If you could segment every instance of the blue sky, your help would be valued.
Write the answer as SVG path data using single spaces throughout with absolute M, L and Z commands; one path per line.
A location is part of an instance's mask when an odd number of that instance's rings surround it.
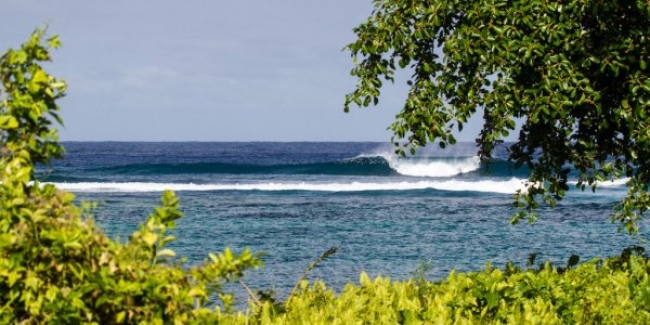
M 48 25 L 49 34 L 59 34 L 64 46 L 54 53 L 54 62 L 49 68 L 52 73 L 67 80 L 69 85 L 68 96 L 60 102 L 66 126 L 60 133 L 62 140 L 87 141 L 117 140 L 126 141 L 390 141 L 391 132 L 386 130 L 401 107 L 407 91 L 404 84 L 386 85 L 379 107 L 342 112 L 344 95 L 353 89 L 355 81 L 349 74 L 352 64 L 349 53 L 341 51 L 343 47 L 354 40 L 353 27 L 364 21 L 373 8 L 370 0 L 295 0 L 265 1 L 257 0 L 221 1 L 196 0 L 190 1 L 61 1 L 9 0 L 0 14 L 0 50 L 17 46 L 26 39 L 35 27 Z M 480 123 L 473 121 L 458 138 L 462 141 L 474 141 Z

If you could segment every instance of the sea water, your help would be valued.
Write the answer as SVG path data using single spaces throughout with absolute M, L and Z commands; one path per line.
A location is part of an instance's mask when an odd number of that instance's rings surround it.
M 67 155 L 39 177 L 76 194 L 79 201 L 98 202 L 95 219 L 111 237 L 125 240 L 150 213 L 164 190 L 171 189 L 180 197 L 184 216 L 174 233 L 179 239 L 170 246 L 181 256 L 187 257 L 189 265 L 201 263 L 209 252 L 219 252 L 228 247 L 238 252 L 247 247 L 254 252 L 263 252 L 264 269 L 249 272 L 245 281 L 254 289 L 274 289 L 280 296 L 286 295 L 308 265 L 330 247 L 337 246 L 338 252 L 319 265 L 309 276 L 310 280 L 321 279 L 334 289 L 339 289 L 347 282 L 357 282 L 360 272 L 406 280 L 423 263 L 431 268 L 426 276 L 435 280 L 447 276 L 451 270 L 478 271 L 489 261 L 498 267 L 510 261 L 524 266 L 530 253 L 536 253 L 539 261 L 549 260 L 561 266 L 574 253 L 583 260 L 612 255 L 631 245 L 642 245 L 646 232 L 635 238 L 618 232 L 610 220 L 613 205 L 625 195 L 625 180 L 602 183 L 595 193 L 573 190 L 553 209 L 539 209 L 539 220 L 533 224 L 510 225 L 509 218 L 514 214 L 513 193 L 524 186 L 527 170 L 514 168 L 507 160 L 504 148 L 496 151 L 494 160 L 487 168 L 476 158 L 476 145 L 467 142 L 444 150 L 437 148 L 420 150 L 416 156 L 397 157 L 389 143 L 183 143 L 65 142 Z

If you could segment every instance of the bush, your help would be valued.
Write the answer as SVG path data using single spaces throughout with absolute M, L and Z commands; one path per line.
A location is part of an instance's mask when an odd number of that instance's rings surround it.
M 650 262 L 646 256 L 631 253 L 627 250 L 620 256 L 603 261 L 598 259 L 586 262 L 575 268 L 569 263 L 566 268 L 557 268 L 548 263 L 543 264 L 537 269 L 523 270 L 510 264 L 504 270 L 494 269 L 488 265 L 482 272 L 458 273 L 452 272 L 447 278 L 437 283 L 419 280 L 395 281 L 385 278 L 369 279 L 367 275 L 361 273 L 359 285 L 348 284 L 338 296 L 321 282 L 314 283 L 311 287 L 303 286 L 303 290 L 291 300 L 285 313 L 277 314 L 268 304 L 259 310 L 259 323 L 298 324 L 646 324 L 650 323 L 650 281 L 648 277 Z
M 233 298 L 222 290 L 222 282 L 240 277 L 245 270 L 262 264 L 257 256 L 246 250 L 238 256 L 227 249 L 221 254 L 213 254 L 201 265 L 190 268 L 184 267 L 183 260 L 174 259 L 175 253 L 164 246 L 175 238 L 168 234 L 181 214 L 178 207 L 178 199 L 170 192 L 163 193 L 162 202 L 126 243 L 110 240 L 73 201 L 74 195 L 56 189 L 53 185 L 44 185 L 33 179 L 34 164 L 47 164 L 65 152 L 58 142 L 56 130 L 51 128 L 52 119 L 60 122 L 56 101 L 65 94 L 66 84 L 46 73 L 39 64 L 50 59 L 49 50 L 60 46 L 56 37 L 45 40 L 43 31 L 38 29 L 20 49 L 7 51 L 0 59 L 0 137 L 2 144 L 0 163 L 0 309 L 0 323 L 42 324 L 161 324 L 214 323 L 242 318 L 241 314 L 231 313 Z

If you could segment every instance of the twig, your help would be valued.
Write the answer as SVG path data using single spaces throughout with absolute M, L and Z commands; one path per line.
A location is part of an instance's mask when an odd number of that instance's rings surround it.
M 255 302 L 260 308 L 262 305 L 258 298 L 255 295 L 252 291 L 244 282 L 240 277 L 238 280 L 241 285 L 245 288 L 249 295 Z
M 315 267 L 337 251 L 338 248 L 335 245 L 326 251 L 316 260 L 311 263 L 308 268 L 304 271 L 302 275 L 296 283 L 286 300 L 285 307 L 287 309 L 289 301 L 291 299 L 297 289 L 299 285 Z

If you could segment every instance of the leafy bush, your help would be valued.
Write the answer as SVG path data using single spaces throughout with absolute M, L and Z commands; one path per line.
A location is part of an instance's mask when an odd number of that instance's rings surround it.
M 268 304 L 259 310 L 259 323 L 298 324 L 582 324 L 650 324 L 650 281 L 648 277 L 650 262 L 646 256 L 632 253 L 628 250 L 618 257 L 603 261 L 596 259 L 571 269 L 571 262 L 564 268 L 557 268 L 548 263 L 542 264 L 539 269 L 522 269 L 509 264 L 505 270 L 493 269 L 488 265 L 482 272 L 458 273 L 452 272 L 447 278 L 437 283 L 417 280 L 395 281 L 381 277 L 372 280 L 365 274 L 361 274 L 359 286 L 348 284 L 337 296 L 320 281 L 309 287 L 304 285 L 301 292 L 292 298 L 285 313 L 275 314 Z
M 105 236 L 73 201 L 74 195 L 33 180 L 34 164 L 46 164 L 63 154 L 63 148 L 58 142 L 56 130 L 51 128 L 52 119 L 60 122 L 56 100 L 65 95 L 66 83 L 46 73 L 39 64 L 50 59 L 49 50 L 60 45 L 56 37 L 45 40 L 43 31 L 37 30 L 20 49 L 7 51 L 0 59 L 0 137 L 2 144 L 0 163 L 0 309 L 0 323 L 41 324 L 120 324 L 124 323 L 161 324 L 211 323 L 244 317 L 230 312 L 233 298 L 222 290 L 222 282 L 240 277 L 244 270 L 262 264 L 257 256 L 246 250 L 238 256 L 227 250 L 219 255 L 211 254 L 203 265 L 185 269 L 182 260 L 174 259 L 174 252 L 164 246 L 175 238 L 168 234 L 181 214 L 178 207 L 178 199 L 169 191 L 162 196 L 162 206 L 157 208 L 126 243 L 115 242 Z

